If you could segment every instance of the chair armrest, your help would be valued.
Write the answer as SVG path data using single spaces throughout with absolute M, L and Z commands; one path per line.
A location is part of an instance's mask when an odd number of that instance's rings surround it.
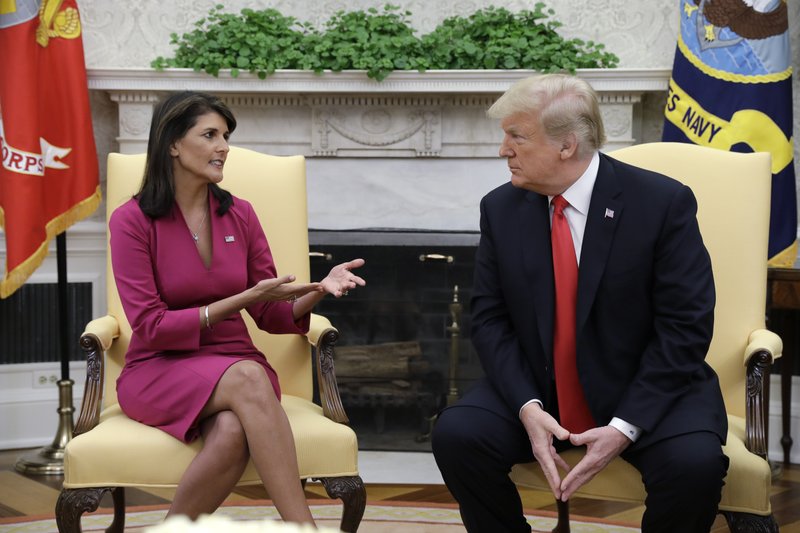
M 79 416 L 73 432 L 74 437 L 90 430 L 98 424 L 102 400 L 104 381 L 104 353 L 119 335 L 119 324 L 115 317 L 109 315 L 90 322 L 81 336 L 79 342 L 82 349 L 85 353 L 87 358 L 87 373 L 84 393 Z
M 778 335 L 765 329 L 761 329 L 751 332 L 744 355 L 744 364 L 746 368 L 746 393 L 745 444 L 748 450 L 766 459 L 767 455 L 766 432 L 766 417 L 767 413 L 766 382 L 769 378 L 771 366 L 774 360 L 782 356 L 782 341 Z
M 327 317 L 312 313 L 310 319 L 310 324 L 308 333 L 306 335 L 309 343 L 316 347 L 320 341 L 321 338 L 331 329 L 338 332 Z
M 88 323 L 82 335 L 94 335 L 100 343 L 102 350 L 106 351 L 120 334 L 119 324 L 115 316 L 108 315 L 94 320 Z
M 329 320 L 323 316 L 312 313 L 309 330 L 307 334 L 308 341 L 313 345 L 317 352 L 316 363 L 317 378 L 319 389 L 319 393 L 324 415 L 335 422 L 348 423 L 349 421 L 343 407 L 334 369 L 334 347 L 339 338 L 338 330 L 332 326 Z
M 763 329 L 754 330 L 750 335 L 747 348 L 746 346 L 744 357 L 744 364 L 747 366 L 751 357 L 759 351 L 768 351 L 774 361 L 782 356 L 783 343 L 781 338 L 775 333 L 769 330 Z

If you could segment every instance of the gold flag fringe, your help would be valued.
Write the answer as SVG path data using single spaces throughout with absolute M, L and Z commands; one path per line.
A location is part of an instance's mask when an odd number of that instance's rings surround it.
M 792 268 L 797 260 L 798 244 L 796 240 L 785 249 L 768 260 L 768 267 Z
M 43 262 L 47 255 L 49 242 L 59 234 L 65 231 L 73 224 L 91 215 L 101 203 L 102 193 L 99 184 L 94 193 L 89 197 L 79 202 L 46 224 L 46 237 L 34 253 L 12 270 L 8 272 L 0 283 L 0 299 L 4 299 L 10 296 L 23 285 L 26 281 Z M 5 227 L 4 213 L 0 208 L 0 227 Z

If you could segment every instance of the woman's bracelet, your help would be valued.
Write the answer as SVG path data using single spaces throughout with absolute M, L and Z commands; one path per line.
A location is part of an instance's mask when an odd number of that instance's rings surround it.
M 209 317 L 209 307 L 207 304 L 204 309 L 205 327 L 212 330 Z

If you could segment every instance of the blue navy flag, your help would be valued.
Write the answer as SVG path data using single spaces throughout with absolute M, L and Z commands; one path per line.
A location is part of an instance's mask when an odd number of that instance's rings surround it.
M 770 152 L 772 157 L 772 195 L 769 248 L 769 263 L 773 266 L 792 266 L 797 255 L 797 206 L 792 141 L 792 94 L 787 5 L 785 0 L 680 0 L 681 24 L 665 112 L 663 141 L 688 142 L 736 152 Z

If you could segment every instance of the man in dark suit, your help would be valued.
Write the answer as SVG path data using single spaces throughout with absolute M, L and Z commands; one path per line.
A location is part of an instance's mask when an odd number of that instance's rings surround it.
M 481 203 L 481 237 L 476 259 L 472 307 L 472 338 L 486 375 L 455 405 L 441 412 L 433 436 L 433 452 L 446 484 L 458 502 L 467 531 L 484 533 L 531 531 L 524 518 L 519 493 L 507 475 L 514 464 L 538 460 L 556 498 L 564 501 L 618 455 L 640 470 L 648 495 L 642 525 L 643 532 L 708 532 L 715 517 L 728 461 L 721 448 L 727 432 L 726 415 L 716 374 L 704 361 L 712 336 L 715 296 L 711 265 L 696 222 L 696 201 L 690 189 L 675 180 L 613 160 L 599 151 L 605 137 L 596 94 L 587 83 L 573 76 L 554 74 L 520 80 L 489 109 L 489 117 L 500 119 L 505 135 L 499 152 L 508 162 L 512 180 L 486 195 Z M 557 452 L 569 446 L 585 447 L 585 456 L 571 471 Z

